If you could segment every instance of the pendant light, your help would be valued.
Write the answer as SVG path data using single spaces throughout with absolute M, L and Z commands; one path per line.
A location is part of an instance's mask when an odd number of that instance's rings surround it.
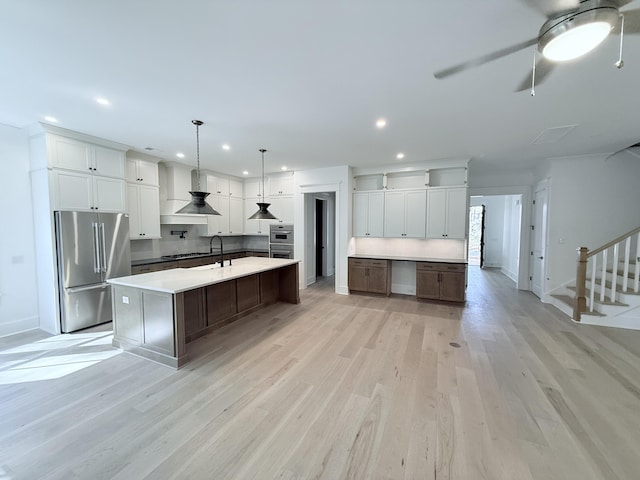
M 278 219 L 273 214 L 268 211 L 268 207 L 270 206 L 270 203 L 258 202 L 257 205 L 259 207 L 258 211 L 248 218 L 249 220 L 254 219 L 259 219 L 257 220 L 266 219 Z M 265 192 L 264 183 L 264 154 L 267 150 L 263 148 L 258 150 L 262 153 L 262 200 L 264 200 Z
M 177 211 L 178 214 L 194 214 L 217 215 L 222 215 L 211 207 L 204 199 L 211 193 L 201 191 L 200 184 L 200 170 L 199 137 L 199 127 L 204 123 L 199 120 L 192 120 L 192 122 L 196 127 L 197 153 L 197 190 L 189 192 L 191 196 L 191 200 L 188 204 Z

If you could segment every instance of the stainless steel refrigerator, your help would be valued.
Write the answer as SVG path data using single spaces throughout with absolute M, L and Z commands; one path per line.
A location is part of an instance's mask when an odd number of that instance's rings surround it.
M 120 213 L 102 213 L 63 211 L 55 211 L 55 220 L 61 327 L 62 332 L 70 332 L 106 322 L 112 321 L 111 289 L 106 279 L 131 275 L 131 263 L 128 215 Z

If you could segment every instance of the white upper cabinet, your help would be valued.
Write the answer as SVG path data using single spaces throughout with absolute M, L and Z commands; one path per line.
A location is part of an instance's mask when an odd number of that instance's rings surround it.
M 382 237 L 384 230 L 384 192 L 359 192 L 353 194 L 353 236 Z
M 252 198 L 244 198 L 244 233 L 248 234 L 265 235 L 269 234 L 269 226 L 270 222 L 267 220 L 260 220 L 254 219 L 250 220 L 248 217 L 252 216 L 258 209 L 257 202 L 262 202 L 262 198 L 254 197 Z
M 269 179 L 269 196 L 273 197 L 275 196 L 288 195 L 292 195 L 294 189 L 293 174 L 284 174 L 286 175 L 271 176 Z
M 455 188 L 433 188 L 428 190 L 427 199 L 427 237 L 432 238 L 464 239 L 466 234 L 467 210 L 467 187 L 457 187 Z
M 50 167 L 72 170 L 97 175 L 121 178 L 125 178 L 125 152 L 106 147 L 95 145 L 75 139 L 49 134 L 47 140 L 49 152 L 48 157 Z
M 269 210 L 277 219 L 269 221 L 273 224 L 280 223 L 293 223 L 294 211 L 294 204 L 292 196 L 274 196 L 276 197 L 267 198 L 266 202 L 271 204 Z
M 206 174 L 206 185 L 207 191 L 213 195 L 220 195 L 229 196 L 229 180 L 225 178 L 218 177 L 210 174 Z M 203 179 L 201 175 L 201 187 L 205 186 Z M 193 177 L 195 178 L 195 172 Z M 195 186 L 195 179 L 194 183 Z
M 154 186 L 158 186 L 159 181 L 158 176 L 158 166 L 156 162 L 133 158 L 127 158 L 126 163 L 126 178 L 128 182 Z
M 242 234 L 244 230 L 244 201 L 242 198 L 230 196 L 229 200 L 228 233 L 234 235 Z
M 228 182 L 229 186 L 229 196 L 232 197 L 243 198 L 243 183 L 240 181 L 238 181 L 230 179 Z
M 243 192 L 245 198 L 251 198 L 264 197 L 264 192 L 262 187 L 262 183 L 261 179 L 246 179 L 244 182 L 244 187 Z
M 127 190 L 127 198 L 129 210 L 130 236 L 131 240 L 146 239 L 161 239 L 159 213 L 159 187 L 129 183 Z
M 413 191 L 386 191 L 384 194 L 384 237 L 412 238 L 424 238 L 426 231 L 426 215 L 427 195 L 425 189 Z
M 82 210 L 112 212 L 126 212 L 126 182 L 121 179 L 98 176 L 62 170 L 53 170 L 50 175 L 53 193 L 53 210 Z

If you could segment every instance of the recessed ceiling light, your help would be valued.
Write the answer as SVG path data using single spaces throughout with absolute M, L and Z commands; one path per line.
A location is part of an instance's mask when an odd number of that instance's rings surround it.
M 405 157 L 404 153 L 401 153 L 401 152 L 397 154 L 396 157 L 398 159 L 403 159 Z
M 181 152 L 177 152 L 179 153 L 176 153 L 176 156 L 179 158 L 184 158 L 185 156 L 185 154 Z
M 385 127 L 387 124 L 386 120 L 383 118 L 381 118 L 376 121 L 376 127 L 380 129 Z
M 287 169 L 287 167 L 286 166 L 282 166 L 281 169 L 282 171 L 286 171 Z
M 58 119 L 52 116 L 45 116 L 44 119 L 45 121 L 53 123 L 58 123 Z
M 250 173 L 246 170 L 245 170 L 241 173 L 244 175 L 248 175 Z
M 102 97 L 98 97 L 97 99 L 96 97 L 96 102 L 101 105 L 106 106 L 110 105 L 110 101 L 107 99 Z
M 223 150 L 228 151 L 229 151 L 231 147 L 227 144 L 223 144 L 222 147 Z

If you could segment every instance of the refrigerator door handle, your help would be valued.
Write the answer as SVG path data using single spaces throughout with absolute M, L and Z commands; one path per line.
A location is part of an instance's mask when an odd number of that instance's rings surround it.
M 105 223 L 100 223 L 100 229 L 101 251 L 100 263 L 101 267 L 101 272 L 106 273 L 107 269 L 106 252 L 106 244 L 105 227 Z
M 100 273 L 101 269 L 100 268 L 100 257 L 99 250 L 100 252 L 99 239 L 98 225 L 97 221 L 92 223 L 93 233 L 94 253 L 93 257 L 94 263 L 94 273 Z
M 109 287 L 109 283 L 104 283 L 100 284 L 96 284 L 88 286 L 66 288 L 65 291 L 70 294 L 75 293 L 92 290 L 100 288 L 104 289 Z

